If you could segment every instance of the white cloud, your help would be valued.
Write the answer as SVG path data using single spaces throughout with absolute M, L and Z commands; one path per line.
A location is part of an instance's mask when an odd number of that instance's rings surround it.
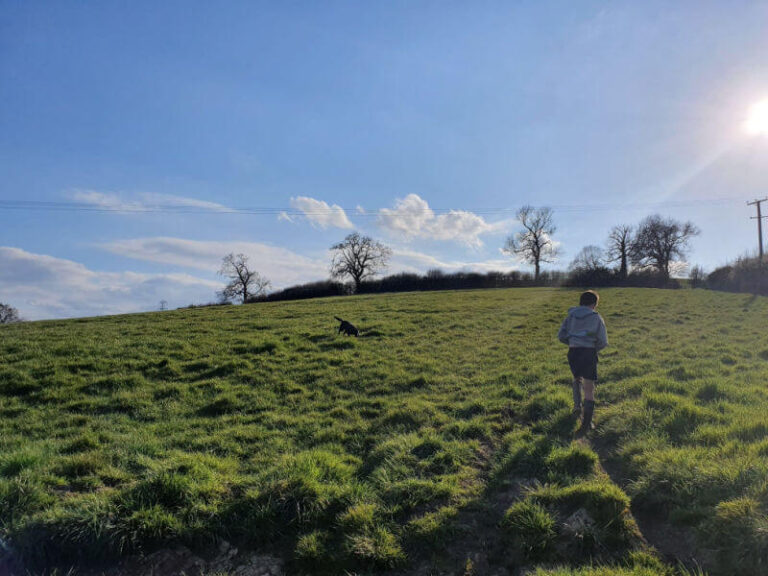
M 257 271 L 271 281 L 274 288 L 279 288 L 298 283 L 327 278 L 330 259 L 319 261 L 298 254 L 287 249 L 256 242 L 218 241 L 200 241 L 169 237 L 149 237 L 114 241 L 100 246 L 113 253 L 134 259 L 187 268 L 201 269 L 213 273 L 220 268 L 222 258 L 230 252 L 246 254 L 250 258 L 250 262 Z
M 25 319 L 59 318 L 135 312 L 157 309 L 160 300 L 167 300 L 171 307 L 215 301 L 215 292 L 221 288 L 221 283 L 184 274 L 147 274 L 131 272 L 98 272 L 74 261 L 28 252 L 18 248 L 0 247 L 0 300 L 16 307 Z
M 508 220 L 492 223 L 469 211 L 451 210 L 447 213 L 436 215 L 427 202 L 416 194 L 410 194 L 403 199 L 397 199 L 394 209 L 380 209 L 377 221 L 380 227 L 400 237 L 411 238 L 427 238 L 437 240 L 451 240 L 473 247 L 483 246 L 480 236 L 485 234 L 504 233 L 514 221 Z
M 290 206 L 295 210 L 302 212 L 304 217 L 314 226 L 324 229 L 331 227 L 346 229 L 350 229 L 354 227 L 352 223 L 348 218 L 344 209 L 335 204 L 331 206 L 327 202 L 308 197 L 300 196 L 295 198 L 290 198 Z M 293 222 L 294 220 L 289 217 L 287 213 L 284 212 L 279 215 L 278 219 Z
M 498 271 L 505 272 L 517 269 L 516 263 L 508 258 L 503 258 L 478 261 L 448 260 L 442 260 L 434 256 L 413 250 L 401 249 L 394 249 L 388 273 L 406 272 L 423 273 L 431 269 L 440 269 L 447 273 L 460 271 L 485 273 L 492 271 Z
M 132 199 L 125 199 L 122 194 L 100 192 L 91 190 L 76 190 L 69 195 L 76 202 L 107 210 L 137 212 L 146 211 L 159 208 L 174 209 L 180 209 L 187 208 L 210 211 L 229 211 L 229 208 L 221 204 L 202 200 L 167 194 L 149 193 L 136 194 Z

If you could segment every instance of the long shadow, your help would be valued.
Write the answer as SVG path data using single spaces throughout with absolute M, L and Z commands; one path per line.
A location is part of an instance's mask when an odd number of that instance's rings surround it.
M 701 559 L 703 555 L 697 546 L 695 535 L 692 529 L 675 525 L 653 513 L 638 509 L 631 499 L 630 510 L 639 528 L 643 538 L 648 544 L 657 550 L 665 561 L 672 565 L 681 565 L 693 573 L 700 569 L 701 563 L 697 559 Z M 614 483 L 626 492 L 632 482 L 631 478 L 625 475 L 620 464 L 610 457 L 611 447 L 608 442 L 602 441 L 598 437 L 591 440 L 585 440 L 598 456 L 601 467 Z

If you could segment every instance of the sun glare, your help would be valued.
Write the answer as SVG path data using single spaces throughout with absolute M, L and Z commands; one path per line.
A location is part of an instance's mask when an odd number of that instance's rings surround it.
M 752 106 L 745 124 L 745 128 L 748 133 L 754 135 L 764 135 L 768 136 L 768 99 L 765 99 Z

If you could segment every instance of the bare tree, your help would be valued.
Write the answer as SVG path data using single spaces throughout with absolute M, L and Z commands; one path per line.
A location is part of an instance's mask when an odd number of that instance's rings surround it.
M 517 218 L 523 226 L 524 230 L 508 237 L 503 250 L 508 253 L 514 254 L 535 267 L 535 280 L 539 279 L 541 262 L 548 263 L 554 262 L 559 253 L 559 249 L 554 243 L 551 237 L 557 229 L 552 220 L 553 212 L 551 208 L 535 208 L 526 204 L 517 213 Z
M 640 223 L 633 239 L 630 251 L 630 260 L 632 264 L 642 268 L 654 268 L 667 280 L 670 276 L 670 265 L 676 259 L 684 259 L 689 248 L 688 244 L 691 238 L 699 234 L 698 228 L 691 222 L 680 222 L 670 218 L 665 218 L 658 214 L 647 217 Z
M 604 254 L 601 247 L 593 245 L 589 245 L 584 247 L 583 247 L 575 257 L 569 266 L 569 269 L 573 271 L 593 271 L 605 268 L 604 267 Z
M 701 287 L 704 283 L 706 279 L 706 274 L 703 268 L 698 265 L 694 265 L 689 272 L 689 276 L 690 284 L 692 288 L 696 288 Z
M 385 269 L 392 253 L 391 249 L 367 236 L 362 236 L 357 232 L 349 234 L 342 242 L 332 245 L 333 256 L 330 271 L 333 278 L 351 277 L 354 282 L 356 292 L 360 287 L 362 281 L 373 276 L 381 270 Z
M 255 271 L 250 269 L 248 265 L 248 257 L 241 253 L 236 255 L 231 253 L 223 258 L 222 264 L 219 274 L 229 279 L 229 283 L 225 287 L 218 295 L 222 301 L 231 301 L 240 298 L 244 304 L 251 297 L 264 294 L 271 283 L 267 279 L 262 277 Z
M 629 269 L 630 251 L 632 243 L 632 227 L 629 225 L 618 225 L 613 227 L 609 235 L 607 245 L 607 257 L 606 262 L 619 262 L 619 276 L 622 280 L 627 278 Z
M 17 310 L 11 306 L 0 302 L 0 325 L 5 324 L 10 324 L 20 322 L 21 320 Z

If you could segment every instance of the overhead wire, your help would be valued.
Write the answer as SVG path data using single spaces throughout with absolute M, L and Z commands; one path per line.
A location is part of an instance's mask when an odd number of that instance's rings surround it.
M 354 213 L 356 217 L 379 217 L 381 209 L 363 210 L 357 208 L 343 208 L 336 206 L 306 210 L 293 208 L 260 206 L 254 207 L 202 207 L 186 204 L 138 204 L 100 205 L 91 203 L 29 200 L 0 200 L 0 210 L 97 212 L 104 213 L 146 214 L 156 213 L 226 215 L 322 216 L 334 214 L 341 210 L 347 213 Z M 558 212 L 582 212 L 639 209 L 685 208 L 704 205 L 716 205 L 734 202 L 735 198 L 708 198 L 704 199 L 654 202 L 626 203 L 560 204 L 542 204 Z M 408 207 L 408 212 L 427 213 L 440 215 L 461 212 L 470 212 L 477 215 L 515 215 L 519 208 L 420 208 Z M 398 211 L 397 207 L 386 210 Z

